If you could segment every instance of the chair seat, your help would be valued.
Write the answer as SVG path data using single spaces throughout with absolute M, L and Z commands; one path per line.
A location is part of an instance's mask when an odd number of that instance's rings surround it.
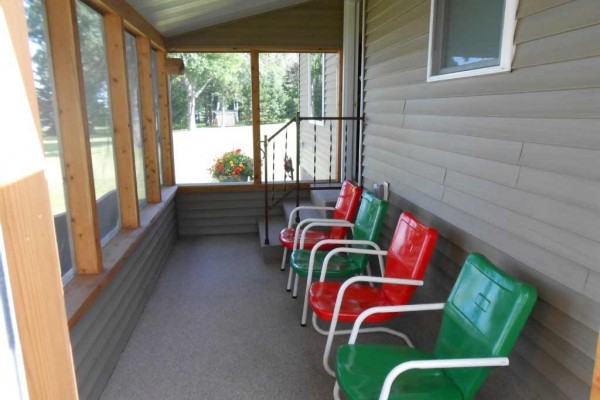
M 388 300 L 381 289 L 364 284 L 355 283 L 346 289 L 345 294 L 340 310 L 338 321 L 347 322 L 354 322 L 360 313 L 368 309 L 373 307 L 393 305 Z M 342 283 L 338 282 L 316 282 L 311 285 L 309 296 L 309 304 L 319 319 L 331 322 L 338 293 Z M 384 314 L 375 314 L 366 319 L 365 322 L 377 323 L 385 321 L 397 315 L 397 313 L 388 313 Z
M 310 229 L 306 234 L 305 239 L 305 244 L 304 248 L 310 250 L 320 241 L 331 238 L 329 232 L 318 230 L 314 230 Z M 296 230 L 292 228 L 286 228 L 281 231 L 279 235 L 279 239 L 283 246 L 288 249 L 292 250 L 294 245 Z M 325 245 L 320 248 L 323 250 L 329 250 L 339 246 L 331 244 L 332 245 Z M 298 246 L 300 243 L 300 239 L 298 239 Z
M 396 366 L 404 361 L 429 360 L 436 358 L 431 354 L 412 348 L 398 346 L 358 344 L 341 346 L 337 352 L 336 377 L 341 389 L 346 395 L 346 399 L 363 400 L 378 400 L 386 375 Z M 447 375 L 443 369 L 420 370 L 416 369 L 404 372 L 394 382 L 392 386 L 389 399 L 408 400 L 463 400 L 462 392 Z
M 352 259 L 343 254 L 335 254 L 330 260 L 327 269 L 327 276 L 334 278 L 344 278 L 353 276 L 361 272 L 362 269 L 360 265 L 355 264 Z M 311 251 L 307 250 L 294 250 L 290 258 L 290 264 L 294 271 L 300 276 L 307 277 Z M 328 253 L 325 251 L 317 251 L 315 258 L 313 273 L 313 277 L 320 278 L 323 262 Z

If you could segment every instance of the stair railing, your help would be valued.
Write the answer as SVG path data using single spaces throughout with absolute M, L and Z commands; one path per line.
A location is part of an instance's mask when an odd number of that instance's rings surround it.
M 348 122 L 356 123 L 356 133 L 362 136 L 364 117 L 302 117 L 298 112 L 295 117 L 291 119 L 272 135 L 264 135 L 263 141 L 261 141 L 263 157 L 264 205 L 265 236 L 265 245 L 270 244 L 269 233 L 269 213 L 271 209 L 278 205 L 285 199 L 295 192 L 296 207 L 300 205 L 300 191 L 304 186 L 312 190 L 322 190 L 334 188 L 338 188 L 342 181 L 347 178 L 348 146 Z M 325 126 L 325 122 L 329 122 L 329 130 L 326 138 L 329 142 L 329 151 L 328 180 L 317 180 L 317 143 L 319 136 L 316 122 L 313 127 L 313 163 L 312 180 L 300 180 L 301 150 L 301 121 L 311 121 L 320 122 Z M 275 177 L 276 155 L 275 138 L 285 132 L 283 167 L 284 171 L 283 180 L 283 193 L 276 199 L 276 182 Z M 339 151 L 335 160 L 333 156 L 334 150 L 334 139 L 333 121 L 345 122 L 342 138 L 344 148 L 340 148 L 344 158 L 344 164 L 340 166 L 344 173 L 340 173 L 340 168 L 336 168 L 337 174 L 333 176 L 333 165 L 334 161 L 339 167 L 341 163 Z M 288 129 L 294 122 L 296 126 L 296 152 L 295 169 L 293 160 L 288 155 Z M 271 179 L 269 183 L 269 145 L 272 145 L 272 161 Z M 288 178 L 296 184 L 288 191 L 287 182 Z M 297 212 L 295 222 L 299 222 L 300 216 Z M 269 187 L 271 191 L 269 196 Z

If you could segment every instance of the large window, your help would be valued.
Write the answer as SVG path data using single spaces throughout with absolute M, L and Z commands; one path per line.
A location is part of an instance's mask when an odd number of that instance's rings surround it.
M 513 39 L 517 0 L 432 0 L 431 34 L 430 36 L 428 76 L 429 81 L 501 72 L 510 70 L 513 52 Z
M 309 86 L 309 108 L 310 116 L 315 117 L 325 117 L 324 106 L 324 54 L 320 53 L 321 54 L 309 54 L 309 80 L 308 78 Z
M 83 70 L 85 94 L 93 173 L 101 240 L 103 246 L 120 230 L 120 215 L 115 162 L 113 133 L 108 82 L 108 72 L 106 60 L 106 49 L 102 14 L 98 13 L 78 0 L 77 5 L 77 16 L 80 40 L 80 47 Z
M 185 74 L 173 78 L 171 86 L 173 117 L 173 138 L 176 178 L 176 183 L 240 183 L 253 181 L 253 166 L 252 100 L 250 58 L 249 53 L 186 53 L 173 55 L 184 59 L 185 67 Z
M 68 280 L 74 273 L 73 254 L 70 230 L 70 221 L 65 193 L 66 189 L 62 158 L 62 148 L 56 110 L 54 85 L 51 68 L 45 12 L 42 0 L 26 0 L 25 4 L 29 36 L 29 42 L 41 123 L 43 147 L 45 158 L 45 174 L 48 182 L 51 206 L 54 217 L 55 230 L 63 280 Z
M 157 52 L 154 48 L 151 51 L 151 69 L 153 92 L 153 98 L 155 121 L 155 126 L 157 149 L 158 162 L 159 174 L 159 178 L 161 186 L 163 182 L 162 156 L 161 135 L 160 111 L 158 77 Z
M 136 38 L 126 31 L 125 35 L 126 57 L 129 95 L 130 101 L 131 125 L 133 137 L 133 144 L 138 200 L 139 207 L 141 208 L 147 203 L 146 180 L 144 164 L 144 148 L 142 131 L 139 80 L 139 74 L 137 56 Z
M 266 135 L 270 137 L 281 129 L 283 125 L 295 117 L 299 110 L 300 69 L 299 58 L 299 53 L 259 53 L 259 68 L 260 74 L 259 78 L 260 110 L 261 118 L 260 135 L 261 139 Z M 293 167 L 296 156 L 296 124 L 292 123 L 269 143 L 269 176 L 267 177 L 269 181 L 283 181 L 293 179 L 294 175 L 289 166 Z M 283 160 L 288 160 L 288 173 L 285 172 L 286 165 Z

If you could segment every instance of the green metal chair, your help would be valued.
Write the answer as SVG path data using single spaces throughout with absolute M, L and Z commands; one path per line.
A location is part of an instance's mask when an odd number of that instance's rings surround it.
M 326 277 L 347 278 L 361 273 L 366 269 L 370 254 L 379 255 L 380 267 L 383 264 L 380 247 L 376 244 L 386 215 L 388 205 L 386 201 L 376 198 L 372 193 L 364 192 L 354 224 L 351 224 L 354 239 L 327 239 L 316 243 L 312 250 L 303 250 L 304 231 L 300 240 L 300 247 L 292 252 L 290 259 L 290 264 L 297 276 L 306 277 L 307 280 L 301 325 L 306 326 L 309 290 L 313 277 L 319 278 L 324 264 L 328 265 L 326 272 Z M 331 248 L 331 245 L 341 245 L 350 246 L 332 250 L 331 252 L 319 249 Z M 297 292 L 297 281 L 294 288 L 294 298 Z M 353 252 L 358 249 L 362 250 L 360 254 Z M 368 248 L 374 249 L 369 252 Z
M 432 399 L 459 400 L 472 399 L 494 367 L 509 365 L 508 357 L 537 299 L 537 292 L 534 288 L 511 277 L 498 269 L 482 255 L 474 253 L 469 255 L 446 303 L 382 307 L 376 307 L 362 313 L 354 325 L 349 343 L 340 347 L 337 354 L 335 398 L 340 399 L 339 390 L 344 393 L 346 399 L 362 400 L 379 399 L 418 400 Z M 443 310 L 442 324 L 434 351 L 430 353 L 409 347 L 355 343 L 361 323 L 370 316 L 378 313 Z

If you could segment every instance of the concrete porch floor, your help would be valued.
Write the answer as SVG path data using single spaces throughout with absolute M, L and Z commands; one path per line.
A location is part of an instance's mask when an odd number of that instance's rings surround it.
M 284 290 L 288 272 L 279 272 L 279 262 L 266 264 L 262 260 L 257 234 L 224 236 L 212 236 L 181 240 L 176 245 L 149 301 L 102 395 L 101 400 L 142 400 L 283 399 L 331 399 L 334 382 L 323 370 L 321 360 L 325 338 L 316 333 L 310 325 L 303 329 L 299 323 L 302 303 L 300 295 L 296 301 Z M 493 372 L 476 399 L 537 399 L 508 367 Z M 417 347 L 428 349 L 433 347 L 439 323 L 426 323 L 415 314 L 406 314 L 391 324 L 411 336 Z M 415 294 L 413 303 L 441 301 L 426 285 Z M 359 342 L 397 343 L 398 339 L 385 335 L 359 335 Z M 340 344 L 348 339 L 344 336 L 336 341 Z

